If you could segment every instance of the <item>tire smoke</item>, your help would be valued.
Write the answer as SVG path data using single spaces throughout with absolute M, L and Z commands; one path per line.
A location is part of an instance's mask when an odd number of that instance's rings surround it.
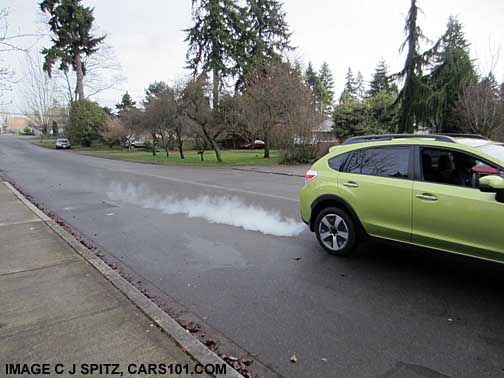
M 166 214 L 183 214 L 190 218 L 199 218 L 204 219 L 211 223 L 223 224 L 242 228 L 248 231 L 255 231 L 270 235 L 290 237 L 300 235 L 307 227 L 302 223 L 298 222 L 291 218 L 282 217 L 278 212 L 247 204 L 237 197 L 215 196 L 199 196 L 195 198 L 178 198 L 172 195 L 162 196 L 148 192 L 145 188 L 129 184 L 125 186 L 112 185 L 107 194 L 111 200 L 118 200 L 148 209 L 154 209 L 159 210 Z

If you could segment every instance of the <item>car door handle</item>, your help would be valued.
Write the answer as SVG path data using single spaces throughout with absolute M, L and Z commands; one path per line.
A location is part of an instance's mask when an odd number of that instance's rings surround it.
M 344 186 L 352 188 L 358 188 L 359 186 L 360 185 L 354 182 L 350 181 L 351 182 L 347 182 L 343 183 Z
M 417 193 L 416 198 L 423 200 L 430 201 L 436 201 L 439 199 L 435 196 L 430 194 L 425 193 L 423 194 L 418 194 Z

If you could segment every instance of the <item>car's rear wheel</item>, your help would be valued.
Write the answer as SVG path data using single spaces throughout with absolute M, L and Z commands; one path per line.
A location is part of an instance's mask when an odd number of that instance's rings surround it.
M 316 218 L 315 227 L 315 231 L 317 239 L 322 247 L 330 254 L 342 256 L 348 256 L 355 248 L 357 238 L 355 225 L 351 217 L 342 209 L 334 207 L 329 207 L 319 212 Z

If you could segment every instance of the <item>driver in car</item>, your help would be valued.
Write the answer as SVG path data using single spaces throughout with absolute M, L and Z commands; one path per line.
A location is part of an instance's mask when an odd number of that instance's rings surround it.
M 456 185 L 474 188 L 477 186 L 477 180 L 475 172 L 473 171 L 473 167 L 477 164 L 475 159 L 469 156 L 461 154 L 455 154 L 454 158 L 455 168 L 452 178 L 453 183 Z

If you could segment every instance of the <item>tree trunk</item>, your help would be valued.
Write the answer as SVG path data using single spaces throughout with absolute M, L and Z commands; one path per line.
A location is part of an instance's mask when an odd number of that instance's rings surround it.
M 84 82 L 83 84 L 84 77 L 81 60 L 80 51 L 76 51 L 75 56 L 75 61 L 77 77 L 76 89 L 77 99 L 79 100 L 83 100 L 85 99 L 84 92 Z
M 184 157 L 183 146 L 183 142 L 180 131 L 177 131 L 176 134 L 177 142 L 179 150 L 180 157 L 182 160 L 186 157 Z
M 217 109 L 219 104 L 219 76 L 218 69 L 214 67 L 213 72 L 213 109 L 214 113 Z
M 208 140 L 212 147 L 212 148 L 215 152 L 217 161 L 220 163 L 222 162 L 221 153 L 220 149 L 213 137 L 211 137 L 206 128 L 206 126 L 202 125 L 201 126 L 202 130 L 206 139 Z
M 264 158 L 270 158 L 270 151 L 269 132 L 266 132 L 264 136 Z
M 152 155 L 155 156 L 156 156 L 156 144 L 157 138 L 156 134 L 152 134 L 152 140 L 153 138 L 152 147 Z
M 161 137 L 163 146 L 165 150 L 166 156 L 168 159 L 169 157 L 169 141 L 170 139 L 165 138 L 164 132 L 161 132 Z

